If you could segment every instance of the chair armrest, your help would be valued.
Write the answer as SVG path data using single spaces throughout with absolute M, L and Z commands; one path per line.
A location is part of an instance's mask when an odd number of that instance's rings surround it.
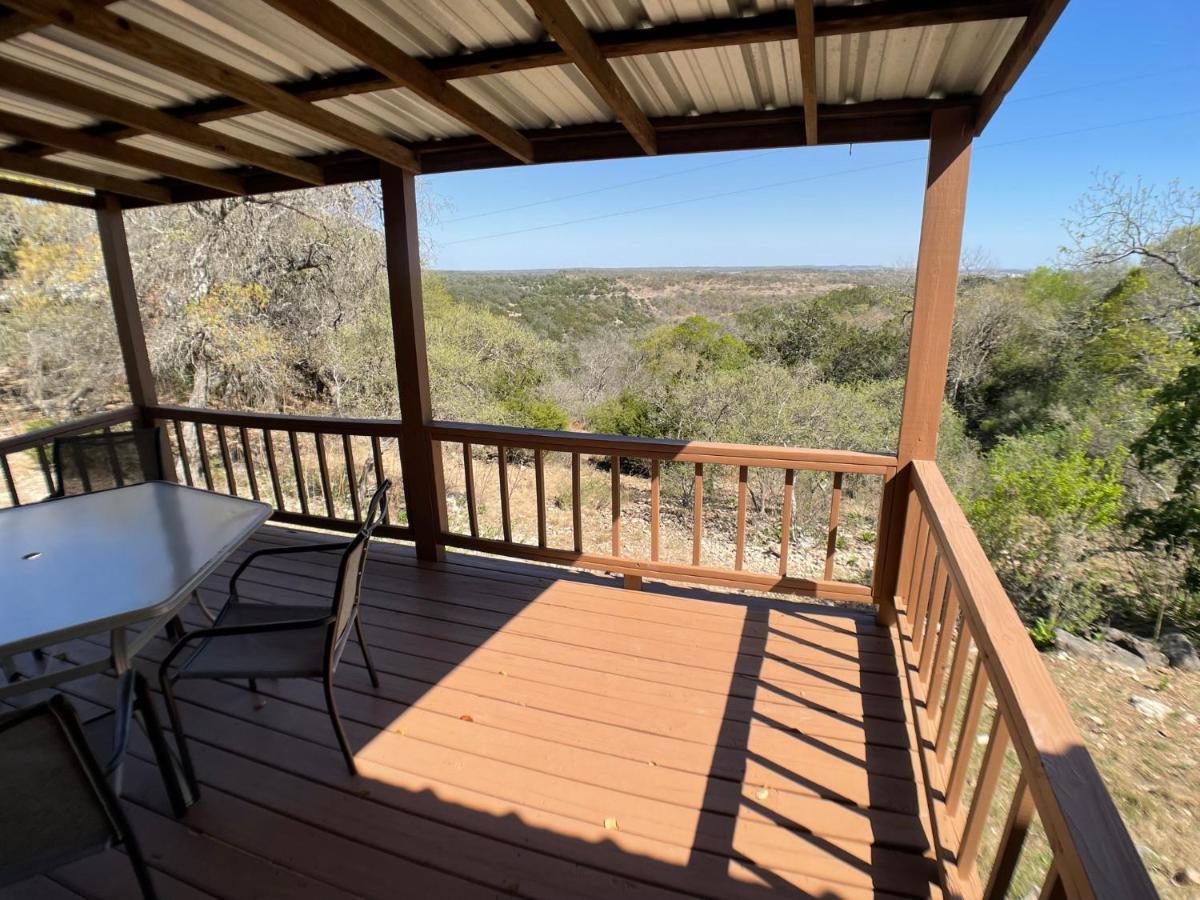
M 183 635 L 175 644 L 159 666 L 160 679 L 165 679 L 169 668 L 174 659 L 193 641 L 201 639 L 287 631 L 329 626 L 336 619 L 331 613 L 320 616 L 301 619 L 282 620 L 268 623 L 226 626 L 216 626 L 194 630 Z
M 232 602 L 238 602 L 237 581 L 245 570 L 260 557 L 315 552 L 343 551 L 349 546 L 351 542 L 339 542 L 259 549 L 250 554 L 239 565 L 230 579 L 230 598 Z

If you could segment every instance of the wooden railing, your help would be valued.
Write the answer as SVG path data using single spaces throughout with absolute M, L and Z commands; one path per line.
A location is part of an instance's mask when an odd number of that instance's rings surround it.
M 934 462 L 913 462 L 899 591 L 901 640 L 915 704 L 914 721 L 925 736 L 922 756 L 933 819 L 952 891 L 964 896 L 1003 897 L 1008 889 L 1035 814 L 1045 832 L 1053 859 L 1044 875 L 1043 896 L 1134 898 L 1157 896 L 1103 782 L 1066 708 L 976 537 Z M 993 809 L 1010 746 L 1019 771 L 985 883 L 981 884 L 979 859 L 988 819 L 1002 810 Z M 976 740 L 991 689 L 995 711 L 983 746 Z M 976 774 L 969 801 L 965 797 L 969 770 Z
M 440 536 L 444 544 L 497 554 L 577 566 L 622 574 L 631 580 L 644 577 L 871 602 L 872 586 L 834 579 L 834 558 L 837 550 L 843 476 L 851 473 L 888 478 L 896 471 L 894 455 L 666 440 L 436 422 L 427 429 L 432 440 L 460 447 L 467 507 L 467 533 L 447 531 Z M 788 575 L 794 478 L 802 469 L 833 475 L 822 578 L 801 578 Z M 778 564 L 774 573 L 748 571 L 745 565 L 747 542 L 747 482 L 750 471 L 758 469 L 782 470 L 784 481 L 779 524 Z M 703 565 L 705 465 L 734 467 L 737 472 L 737 500 L 733 566 Z M 661 466 L 666 462 L 690 464 L 693 487 L 690 562 L 665 562 L 661 550 Z M 583 458 L 601 457 L 609 468 L 611 517 L 607 531 L 608 553 L 586 547 L 581 491 Z M 628 461 L 637 461 L 649 478 L 649 548 L 643 557 L 628 552 L 622 541 L 622 471 Z M 571 470 L 571 530 L 569 546 L 553 546 L 548 534 L 544 460 L 547 453 L 569 454 Z M 527 543 L 514 540 L 509 478 L 510 458 L 516 452 L 532 462 L 536 493 L 536 542 Z M 476 448 L 493 448 L 499 486 L 501 537 L 481 537 L 475 487 Z
M 148 407 L 147 414 L 160 424 L 176 461 L 176 477 L 191 486 L 268 502 L 274 507 L 273 521 L 344 531 L 355 531 L 368 499 L 385 476 L 395 483 L 387 516 L 377 533 L 402 540 L 410 537 L 403 508 L 402 469 L 395 448 L 401 430 L 394 421 L 218 411 L 174 406 Z
M 104 432 L 130 424 L 139 418 L 139 410 L 132 405 L 72 421 L 6 438 L 0 438 L 0 473 L 5 485 L 9 505 L 13 507 L 42 500 L 54 494 L 56 489 L 52 467 L 52 446 L 56 438 Z M 19 454 L 29 454 L 35 462 L 37 475 L 23 492 L 16 460 Z

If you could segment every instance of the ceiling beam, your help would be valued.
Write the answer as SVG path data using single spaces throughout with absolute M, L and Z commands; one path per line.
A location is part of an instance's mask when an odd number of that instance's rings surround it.
M 98 200 L 94 194 L 76 193 L 39 184 L 30 183 L 8 178 L 0 178 L 0 194 L 18 196 L 45 202 L 50 202 L 86 208 L 95 208 Z
M 51 159 L 25 156 L 6 150 L 0 150 L 0 168 L 40 178 L 84 186 L 146 200 L 155 203 L 169 203 L 172 199 L 171 192 L 166 188 L 144 182 L 106 174 L 58 162 Z
M 1036 53 L 1066 6 L 1068 0 L 1037 0 L 1017 36 L 991 80 L 981 95 L 977 109 L 975 123 L 976 135 L 980 134 Z
M 257 166 L 317 186 L 324 181 L 319 167 L 298 159 L 258 147 L 250 143 L 192 123 L 150 107 L 135 103 L 88 86 L 0 58 L 0 82 L 6 89 L 71 108 L 107 120 L 119 122 L 137 129 L 137 133 L 151 133 Z
M 745 17 L 679 22 L 656 26 L 595 33 L 593 37 L 607 59 L 655 53 L 786 40 L 796 37 L 795 15 L 790 9 Z M 817 38 L 903 27 L 916 27 L 1023 17 L 1028 13 L 1034 0 L 979 0 L 975 2 L 948 2 L 944 0 L 878 0 L 872 3 L 850 6 L 822 6 L 815 9 L 815 26 Z M 447 80 L 570 64 L 570 60 L 556 41 L 545 40 L 421 60 L 429 68 Z M 278 85 L 299 98 L 312 102 L 392 89 L 395 83 L 372 68 L 365 67 Z M 196 125 L 254 113 L 255 108 L 233 97 L 223 96 L 162 110 Z M 138 128 L 108 122 L 87 130 L 118 140 L 142 134 Z M 19 151 L 41 156 L 53 150 L 37 144 L 20 146 Z
M 210 187 L 231 194 L 245 193 L 244 184 L 239 177 L 215 170 L 202 167 L 74 129 L 60 127 L 5 111 L 0 109 L 0 133 L 26 141 L 35 141 L 65 151 L 72 151 L 155 172 Z
M 520 133 L 446 81 L 420 61 L 405 52 L 329 0 L 266 0 L 269 4 L 297 21 L 326 40 L 366 63 L 388 78 L 395 87 L 407 88 L 423 100 L 526 163 L 533 162 L 532 145 Z
M 657 152 L 654 130 L 649 121 L 597 45 L 592 35 L 584 26 L 565 0 L 528 0 L 529 4 L 547 31 L 563 49 L 619 120 L 623 123 L 645 153 L 652 155 Z
M 800 68 L 802 99 L 805 116 L 804 124 L 806 143 L 810 145 L 816 145 L 818 138 L 816 71 L 816 38 L 814 8 L 813 0 L 795 0 L 794 9 Z
M 270 112 L 336 139 L 379 159 L 412 171 L 419 169 L 415 155 L 403 145 L 286 92 L 280 88 L 225 65 L 179 42 L 81 0 L 5 0 L 6 5 L 34 18 L 57 25 L 89 39 L 166 70 L 240 99 L 260 110 Z

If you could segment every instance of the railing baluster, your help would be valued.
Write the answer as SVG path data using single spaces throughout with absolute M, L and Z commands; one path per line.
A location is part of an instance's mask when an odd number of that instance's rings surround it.
M 583 553 L 583 547 L 581 476 L 581 458 L 579 452 L 572 452 L 572 514 L 573 548 L 576 553 Z
M 992 725 L 974 793 L 967 816 L 957 857 L 960 875 L 969 880 L 976 866 L 979 845 L 1002 769 L 1008 745 L 1007 725 L 1001 711 L 997 709 Z
M 795 470 L 787 468 L 785 475 L 781 529 L 779 564 L 778 573 L 786 578 L 787 573 L 789 548 L 793 514 L 793 502 Z
M 1035 803 L 1025 774 L 1022 770 L 1015 789 L 1008 815 L 983 896 L 987 900 L 1002 900 L 1006 896 L 1018 863 L 1025 840 L 1035 812 Z
M 927 672 L 925 677 L 928 682 L 926 714 L 932 720 L 933 713 L 945 673 L 949 650 L 958 618 L 959 600 L 957 589 L 952 581 L 949 585 L 945 609 L 937 641 L 936 651 L 932 656 L 932 672 Z
M 988 683 L 987 673 L 983 666 L 983 656 L 981 652 L 977 657 L 966 708 L 961 727 L 950 774 L 946 787 L 946 809 L 949 815 L 954 816 L 957 812 L 961 799 L 968 767 L 975 744 L 975 738 L 984 704 Z
M 349 495 L 353 517 L 356 522 L 362 521 L 361 509 L 356 475 L 357 471 L 353 453 L 352 438 L 349 433 L 343 433 L 342 438 L 343 459 L 347 475 Z
M 200 457 L 201 465 L 206 489 L 210 491 L 214 491 L 214 487 L 208 453 L 207 444 L 204 434 L 203 425 L 199 422 L 195 422 L 194 426 L 197 442 L 197 451 Z
M 337 518 L 333 500 L 327 458 L 322 434 L 318 432 L 313 433 L 317 455 L 320 479 L 326 512 L 329 518 Z
M 919 584 L 917 605 L 911 621 L 911 636 L 913 651 L 919 652 L 924 642 L 926 620 L 928 611 L 933 602 L 935 589 L 943 563 L 935 541 L 930 541 L 923 576 Z
M 650 513 L 650 560 L 655 561 L 659 560 L 660 550 L 660 464 L 658 459 L 651 459 L 651 490 Z
M 929 669 L 932 662 L 932 652 L 939 634 L 947 604 L 950 581 L 948 568 L 943 562 L 930 600 L 927 605 L 918 670 L 919 677 L 923 683 L 928 683 Z
M 176 440 L 176 444 L 183 469 L 185 481 L 188 486 L 194 486 L 190 464 L 183 434 L 181 422 L 179 419 L 174 419 L 173 424 Z
M 744 566 L 746 531 L 748 466 L 739 466 L 738 477 L 736 524 L 735 543 L 735 562 L 734 567 L 736 571 L 740 571 Z
M 252 497 L 257 501 L 260 497 L 259 489 L 248 432 L 246 426 L 239 426 L 239 433 L 244 459 L 244 465 Z
M 535 483 L 537 510 L 537 534 L 538 546 L 542 548 L 547 547 L 547 522 L 543 452 L 539 447 L 534 449 Z
M 951 732 L 954 723 L 972 643 L 968 620 L 964 617 L 960 630 L 947 683 L 945 698 L 939 714 L 935 753 L 939 762 L 944 763 L 948 749 Z M 932 708 L 935 701 L 927 697 L 928 708 Z
M 86 461 L 78 444 L 72 443 L 71 447 L 71 451 L 78 469 L 82 485 L 83 492 L 87 493 L 91 491 L 91 484 Z
M 498 466 L 502 530 L 503 540 L 508 543 L 512 542 L 507 456 L 506 447 L 502 445 L 497 445 L 498 457 Z
M 694 469 L 693 508 L 693 542 L 692 565 L 700 565 L 702 544 L 703 526 L 703 463 L 696 463 Z
M 372 457 L 375 469 L 376 486 L 380 485 L 385 478 L 381 442 L 378 436 L 372 436 L 371 440 L 372 446 Z M 384 519 L 384 524 L 390 524 L 392 520 L 391 511 L 392 504 L 390 502 L 385 510 Z
M 223 425 L 218 424 L 214 426 L 218 437 L 219 449 L 225 471 L 229 492 L 233 496 L 238 496 L 238 491 L 227 440 L 224 427 Z
M 55 495 L 57 490 L 55 485 L 51 467 L 45 451 L 45 446 L 39 444 L 36 448 L 36 452 L 40 468 L 41 468 L 49 496 Z
M 611 547 L 612 555 L 618 558 L 621 554 L 621 535 L 620 530 L 621 518 L 620 457 L 615 455 L 610 457 L 611 471 Z
M 478 513 L 476 503 L 473 469 L 472 446 L 470 442 L 463 442 L 464 488 L 466 497 L 470 535 L 474 537 L 479 537 Z
M 917 531 L 912 559 L 912 564 L 909 574 L 909 581 L 905 588 L 904 594 L 906 618 L 911 630 L 911 625 L 916 603 L 916 595 L 923 569 L 930 535 L 929 524 L 922 510 L 918 518 Z M 911 502 L 916 502 L 915 497 Z
M 833 579 L 835 558 L 840 521 L 840 509 L 842 497 L 843 472 L 834 472 L 831 499 L 829 522 L 827 531 L 826 554 L 824 573 L 824 578 L 827 582 Z
M 121 464 L 118 458 L 115 445 L 112 441 L 112 429 L 108 426 L 104 426 L 102 430 L 103 435 L 109 439 L 106 443 L 106 447 L 108 454 L 110 467 L 117 487 L 123 487 L 125 483 Z
M 0 470 L 2 470 L 13 507 L 19 507 L 21 504 L 16 486 L 11 471 L 7 456 L 7 454 L 0 454 Z
M 276 508 L 282 512 L 286 509 L 283 496 L 273 442 L 273 438 L 269 429 L 263 428 L 262 434 L 269 475 L 275 500 Z
M 1066 891 L 1058 867 L 1057 860 L 1053 860 L 1048 871 L 1038 900 L 1066 900 Z
M 309 508 L 307 490 L 303 468 L 296 432 L 288 430 L 288 436 L 298 496 L 303 514 L 309 515 Z

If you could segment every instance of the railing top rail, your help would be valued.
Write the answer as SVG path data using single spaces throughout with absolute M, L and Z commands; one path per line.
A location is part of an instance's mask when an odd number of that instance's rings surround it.
M 462 441 L 483 444 L 502 444 L 521 448 L 624 456 L 672 461 L 787 468 L 805 468 L 821 470 L 886 474 L 898 467 L 895 455 L 853 451 L 780 447 L 637 437 L 588 433 L 536 430 L 503 426 L 435 421 L 427 429 L 435 439 Z
M 913 484 L 945 561 L 960 591 L 961 602 L 1014 741 L 1014 745 L 1035 796 L 1037 808 L 1056 852 L 1058 868 L 1071 896 L 1126 898 L 1155 897 L 1156 893 L 1112 799 L 1067 709 L 972 529 L 935 463 L 915 460 Z
M 349 434 L 365 436 L 398 437 L 401 432 L 401 425 L 398 419 L 374 419 L 219 410 L 169 405 L 159 405 L 146 408 L 147 415 L 152 417 L 235 427 L 266 428 L 271 430 L 326 434 Z
M 0 439 L 0 453 L 11 453 L 29 449 L 51 442 L 56 438 L 79 434 L 114 425 L 130 422 L 138 417 L 139 411 L 136 406 L 131 405 L 21 434 Z

